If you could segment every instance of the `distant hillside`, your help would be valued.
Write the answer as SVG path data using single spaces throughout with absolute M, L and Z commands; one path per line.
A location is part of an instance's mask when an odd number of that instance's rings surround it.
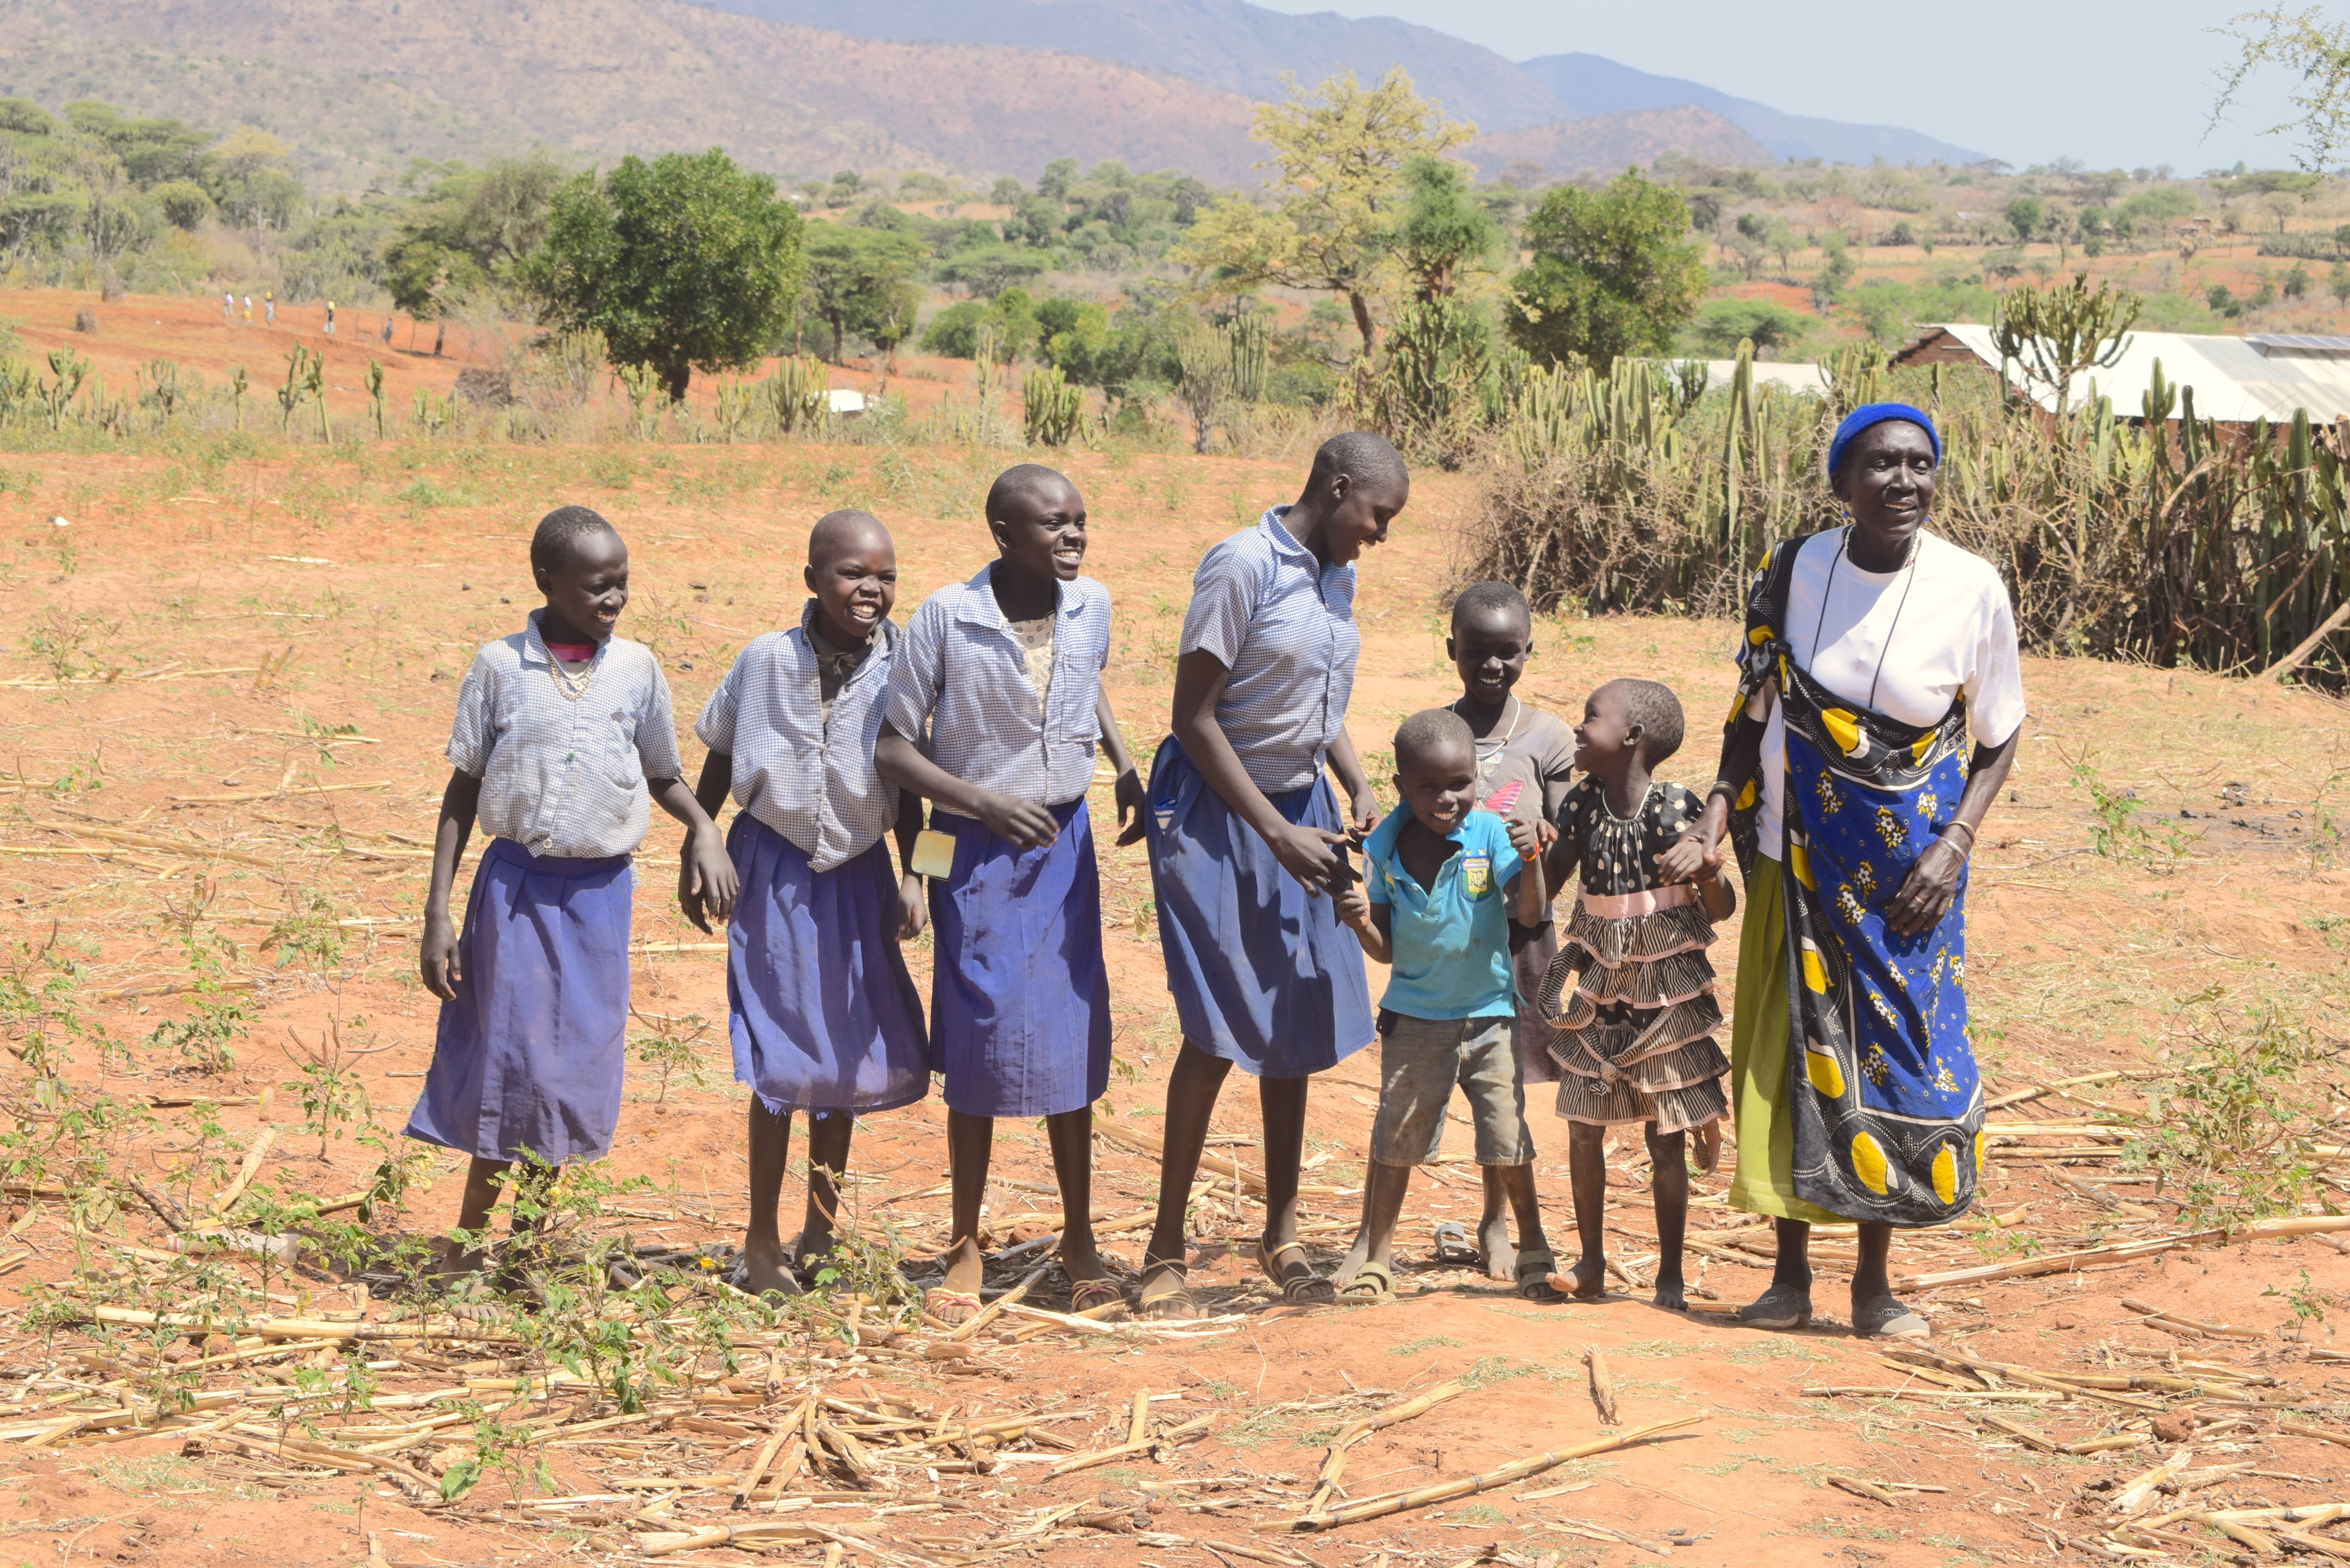
M 994 44 L 1048 48 L 1158 69 L 1256 99 L 1277 99 L 1283 72 L 1293 72 L 1306 88 L 1349 68 L 1368 82 L 1400 62 L 1421 94 L 1438 100 L 1451 118 L 1474 120 L 1482 130 L 1506 130 L 1565 118 L 1571 111 L 1501 54 L 1434 30 L 1389 18 L 1352 19 L 1327 13 L 1294 16 L 1235 0 L 863 0 L 847 6 L 835 0 L 701 0 L 720 8 L 783 23 L 836 28 L 873 38 Z
M 1691 81 L 1648 74 L 1596 55 L 1571 52 L 1522 61 L 1521 71 L 1547 88 L 1571 116 L 1596 116 L 1690 105 L 1712 110 L 1748 133 L 1777 158 L 1813 158 L 1864 165 L 1880 157 L 1888 162 L 1976 162 L 1987 156 L 1911 130 L 1794 116 Z
M 1710 109 L 1678 107 L 1602 115 L 1481 136 L 1463 151 L 1483 178 L 1495 179 L 1514 164 L 1532 163 L 1552 179 L 1567 179 L 1586 171 L 1619 171 L 1628 165 L 1651 163 L 1667 152 L 1678 152 L 1711 163 L 1731 165 L 1770 164 L 1778 161 L 1764 144 Z
M 1254 179 L 1245 99 L 1191 81 L 1073 55 L 1010 48 L 880 41 L 772 23 L 666 0 L 16 0 L 0 10 L 0 92 L 56 103 L 99 96 L 135 114 L 177 114 L 200 124 L 252 123 L 286 140 L 314 182 L 348 190 L 417 158 L 474 158 L 541 145 L 586 160 L 719 145 L 754 167 L 814 176 L 883 168 L 1034 177 L 1051 158 L 1117 159 L 1141 169 L 1177 167 L 1222 184 Z

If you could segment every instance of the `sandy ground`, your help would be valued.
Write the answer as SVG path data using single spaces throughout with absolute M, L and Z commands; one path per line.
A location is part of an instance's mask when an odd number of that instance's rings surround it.
M 985 558 L 977 501 L 1006 453 L 785 445 L 751 448 L 361 448 L 225 462 L 203 452 L 5 457 L 0 562 L 15 611 L 1 665 L 1 929 L 20 977 L 73 962 L 84 1030 L 68 1078 L 123 1096 L 226 1099 L 218 1130 L 240 1147 L 265 1124 L 281 1129 L 263 1179 L 325 1195 L 363 1186 L 377 1157 L 347 1127 L 303 1135 L 290 1065 L 333 1025 L 357 1049 L 375 1126 L 398 1128 L 430 1056 L 435 1006 L 413 978 L 413 939 L 455 685 L 477 643 L 514 628 L 533 604 L 523 542 L 542 510 L 572 500 L 603 509 L 630 540 L 635 595 L 621 631 L 655 648 L 672 681 L 681 732 L 746 639 L 796 617 L 805 528 L 827 506 L 867 504 L 896 531 L 905 578 L 899 612 Z M 2009 1561 L 2103 1529 L 2109 1500 L 2085 1486 L 2145 1470 L 2171 1447 L 2073 1457 L 1970 1423 L 1983 1399 L 1894 1366 L 1840 1331 L 1845 1241 L 1821 1239 L 1820 1321 L 1805 1334 L 1763 1335 L 1652 1308 L 1628 1285 L 1600 1304 L 1542 1307 L 1430 1256 L 1430 1226 L 1480 1208 L 1463 1127 L 1407 1203 L 1399 1302 L 1374 1310 L 1284 1309 L 1256 1285 L 1254 1206 L 1208 1195 L 1193 1281 L 1246 1318 L 1222 1337 L 1179 1343 L 1044 1339 L 989 1348 L 974 1379 L 901 1362 L 844 1367 L 840 1387 L 982 1411 L 1076 1411 L 1076 1447 L 1119 1442 L 1138 1388 L 1214 1422 L 1197 1444 L 1054 1480 L 1027 1466 L 911 1482 L 904 1496 L 1028 1511 L 1164 1480 L 1245 1478 L 1254 1501 L 1226 1522 L 1164 1500 L 1149 1528 L 1185 1544 L 1078 1530 L 1020 1549 L 1057 1561 L 1211 1565 L 1195 1541 L 1266 1542 L 1317 1565 L 1680 1560 L 1702 1568 Z M 2345 710 L 2331 699 L 2251 681 L 2035 657 L 2023 757 L 1979 850 L 1970 929 L 1973 1003 L 1991 1092 L 2241 1047 L 2240 1007 L 2267 999 L 2336 1043 L 2349 884 L 2323 841 L 2345 788 Z M 0 1562 L 502 1563 L 610 1554 L 628 1538 L 487 1480 L 458 1509 L 426 1512 L 373 1480 L 262 1465 L 167 1433 L 88 1447 L 0 1441 Z M 2068 1374 L 2202 1360 L 2276 1382 L 2223 1397 L 2289 1402 L 2303 1425 L 2350 1431 L 2350 1371 L 2326 1356 L 2350 1301 L 2350 1258 L 2316 1238 L 2187 1251 L 1913 1293 L 1947 1351 Z M 645 1019 L 716 1023 L 665 1085 L 634 1064 L 611 1174 L 649 1182 L 615 1209 L 639 1240 L 721 1243 L 740 1236 L 743 1092 L 728 1081 L 722 961 L 669 897 L 677 839 L 661 826 L 642 855 L 634 1003 Z M 1161 735 L 1188 576 L 1204 547 L 1295 491 L 1294 465 L 1080 452 L 1067 460 L 1096 519 L 1088 571 L 1111 587 L 1119 617 L 1109 687 L 1139 756 Z M 1896 1274 L 1997 1262 L 2178 1229 L 2137 1175 L 2137 1134 L 2118 1146 L 2028 1137 L 1995 1150 L 1986 1221 L 1902 1242 Z M 1350 726 L 1377 778 L 1397 719 L 1454 694 L 1439 619 L 1469 483 L 1432 474 L 1363 575 L 1364 659 Z M 1702 1414 L 1667 1439 L 1555 1469 L 1523 1485 L 1317 1536 L 1267 1538 L 1244 1527 L 1309 1488 L 1340 1398 L 1367 1406 L 1464 1377 L 1472 1390 L 1353 1449 L 1345 1480 L 1356 1497 L 1467 1475 L 1597 1436 L 1586 1349 L 1611 1370 L 1622 1428 Z M 1723 623 L 1547 619 L 1523 691 L 1562 711 L 1613 674 L 1663 678 L 1685 695 L 1694 740 L 1667 772 L 1701 779 L 1727 679 Z M 1140 855 L 1101 853 L 1118 1037 L 1104 1123 L 1154 1136 L 1175 1036 Z M 857 1223 L 897 1226 L 918 1278 L 944 1235 L 942 1112 L 935 1100 L 864 1123 L 852 1157 Z M 2246 1464 L 2192 1500 L 2246 1505 L 2341 1501 L 2342 1441 L 2281 1431 L 2272 1410 L 2205 1401 L 2194 1464 Z M 234 1067 L 198 1075 L 149 1035 L 186 1010 L 176 916 L 198 908 L 255 987 Z M 23 1310 L 74 1267 L 60 1200 L 16 1198 L 0 1308 L 16 1322 L 0 1417 L 80 1341 L 36 1335 Z M 1317 1080 L 1308 1132 L 1324 1262 L 1347 1241 L 1378 1080 L 1368 1052 Z M 1691 1274 L 1713 1308 L 1751 1299 L 1767 1268 L 1713 1176 L 1699 1180 Z M 1003 1127 L 991 1210 L 1003 1242 L 1046 1232 L 1055 1205 L 1041 1127 Z M 2128 1397 L 1994 1406 L 2058 1444 L 2147 1428 Z M 1638 1278 L 1656 1251 L 1634 1146 L 1619 1139 L 1610 1247 Z M 118 1152 L 161 1181 L 207 1137 L 191 1110 L 161 1104 Z M 1148 1211 L 1155 1165 L 1107 1137 L 1097 1142 L 1098 1206 L 1119 1220 Z M 2147 855 L 2092 853 L 2086 777 L 2137 793 Z M 1539 1176 L 1554 1244 L 1571 1241 L 1561 1128 L 1536 1100 Z M 87 1243 L 94 1268 L 130 1270 L 163 1232 L 136 1207 Z M 452 1160 L 388 1223 L 430 1233 L 454 1213 Z M 603 1493 L 612 1454 L 557 1449 L 553 1494 Z M 179 358 L 207 365 L 244 354 L 243 328 L 190 320 Z M 274 1283 L 287 1312 L 350 1308 L 350 1287 L 315 1274 Z M 1235 1078 L 1215 1127 L 1245 1166 L 1258 1125 L 1253 1096 Z M 1888 1504 L 1824 1484 L 1831 1472 L 1918 1486 Z M 629 1451 L 653 1474 L 700 1440 L 681 1429 Z M 338 954 L 264 945 L 290 921 L 340 943 Z M 929 1543 L 891 1536 L 923 1561 L 961 1561 L 933 1511 Z M 2154 1326 L 2126 1297 L 2245 1336 Z M 57 309 L 0 300 L 38 345 Z M 2077 1119 L 2082 1106 L 2045 1098 L 2000 1115 Z M 1899 1386 L 1921 1397 L 1806 1397 L 1806 1388 Z M 2126 1081 L 2080 1091 L 2126 1110 L 2144 1104 Z M 1111 1224 L 1108 1248 L 1136 1264 L 1142 1232 Z M 1619 1529 L 1647 1544 L 1597 1541 L 1561 1521 Z M 1716 968 L 1734 969 L 1736 930 L 1723 929 Z

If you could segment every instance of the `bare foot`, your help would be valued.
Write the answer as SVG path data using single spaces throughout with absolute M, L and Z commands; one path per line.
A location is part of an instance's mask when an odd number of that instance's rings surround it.
M 746 1239 L 740 1271 L 739 1286 L 754 1296 L 773 1292 L 790 1297 L 803 1293 L 803 1285 L 789 1265 L 784 1248 L 779 1241 Z
M 479 1246 L 468 1247 L 452 1238 L 442 1237 L 435 1242 L 433 1260 L 426 1276 L 445 1291 L 468 1281 L 480 1279 L 485 1262 L 484 1251 Z
M 1659 1273 L 1651 1303 L 1657 1307 L 1678 1312 L 1687 1310 L 1684 1282 L 1678 1274 L 1668 1275 Z
M 1512 1240 L 1509 1220 L 1506 1215 L 1498 1215 L 1483 1220 L 1479 1230 L 1478 1243 L 1482 1258 L 1485 1277 L 1495 1281 L 1514 1282 L 1518 1253 Z
M 1718 1118 L 1705 1123 L 1694 1130 L 1694 1162 L 1700 1171 L 1711 1172 L 1718 1167 L 1722 1143 L 1721 1122 Z
M 1603 1260 L 1594 1257 L 1580 1258 L 1565 1272 L 1551 1274 L 1550 1281 L 1552 1287 L 1579 1300 L 1590 1301 L 1601 1298 L 1605 1293 L 1605 1265 Z

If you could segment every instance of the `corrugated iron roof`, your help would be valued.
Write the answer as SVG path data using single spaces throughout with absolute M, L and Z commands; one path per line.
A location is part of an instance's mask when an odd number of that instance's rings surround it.
M 2262 338 L 2133 331 L 2114 366 L 2085 373 L 2074 380 L 2071 402 L 2078 408 L 2088 396 L 2109 396 L 2117 417 L 2139 416 L 2158 361 L 2168 382 L 2193 388 L 2196 415 L 2230 422 L 2290 422 L 2296 409 L 2306 409 L 2312 419 L 2322 422 L 2350 416 L 2350 339 L 2315 338 L 2297 341 L 2344 345 L 2345 358 L 2320 352 L 2262 352 Z M 1978 324 L 1935 324 L 1925 327 L 1916 348 L 1938 333 L 1947 333 L 1990 368 L 2000 363 L 1991 327 Z M 2054 391 L 2038 382 L 2028 384 L 2012 364 L 2008 370 L 2009 382 L 2053 411 Z

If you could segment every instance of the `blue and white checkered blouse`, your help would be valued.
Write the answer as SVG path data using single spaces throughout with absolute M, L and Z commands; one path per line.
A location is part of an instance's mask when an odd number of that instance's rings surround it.
M 1008 628 L 992 588 L 992 564 L 968 581 L 941 588 L 926 599 L 911 618 L 892 659 L 889 723 L 945 772 L 988 791 L 1049 806 L 1082 797 L 1091 782 L 1099 732 L 1099 678 L 1110 648 L 1111 605 L 1103 585 L 1085 577 L 1060 584 L 1047 712 L 1042 712 L 1022 649 Z
M 842 683 L 827 714 L 821 701 L 817 656 L 806 635 L 816 609 L 811 598 L 797 627 L 760 636 L 743 649 L 701 712 L 694 732 L 708 747 L 732 754 L 731 788 L 737 805 L 806 853 L 813 871 L 828 871 L 859 856 L 887 833 L 897 817 L 899 792 L 878 777 L 872 758 L 887 708 L 896 628 L 885 621 L 874 628 L 872 649 Z
M 461 687 L 446 758 L 457 770 L 482 780 L 476 823 L 486 835 L 513 840 L 535 856 L 592 859 L 633 853 L 642 842 L 650 821 L 648 780 L 681 778 L 669 689 L 653 654 L 642 645 L 614 636 L 598 648 L 587 691 L 575 701 L 565 696 L 539 628 L 543 611 L 532 611 L 525 629 L 481 647 Z
M 1181 632 L 1178 655 L 1201 649 L 1214 656 L 1230 671 L 1215 716 L 1252 781 L 1268 794 L 1303 788 L 1321 775 L 1327 752 L 1342 733 L 1361 641 L 1351 611 L 1357 575 L 1353 564 L 1326 566 L 1283 525 L 1287 505 L 1267 511 L 1255 528 L 1230 535 L 1211 548 L 1195 573 L 1192 596 Z

